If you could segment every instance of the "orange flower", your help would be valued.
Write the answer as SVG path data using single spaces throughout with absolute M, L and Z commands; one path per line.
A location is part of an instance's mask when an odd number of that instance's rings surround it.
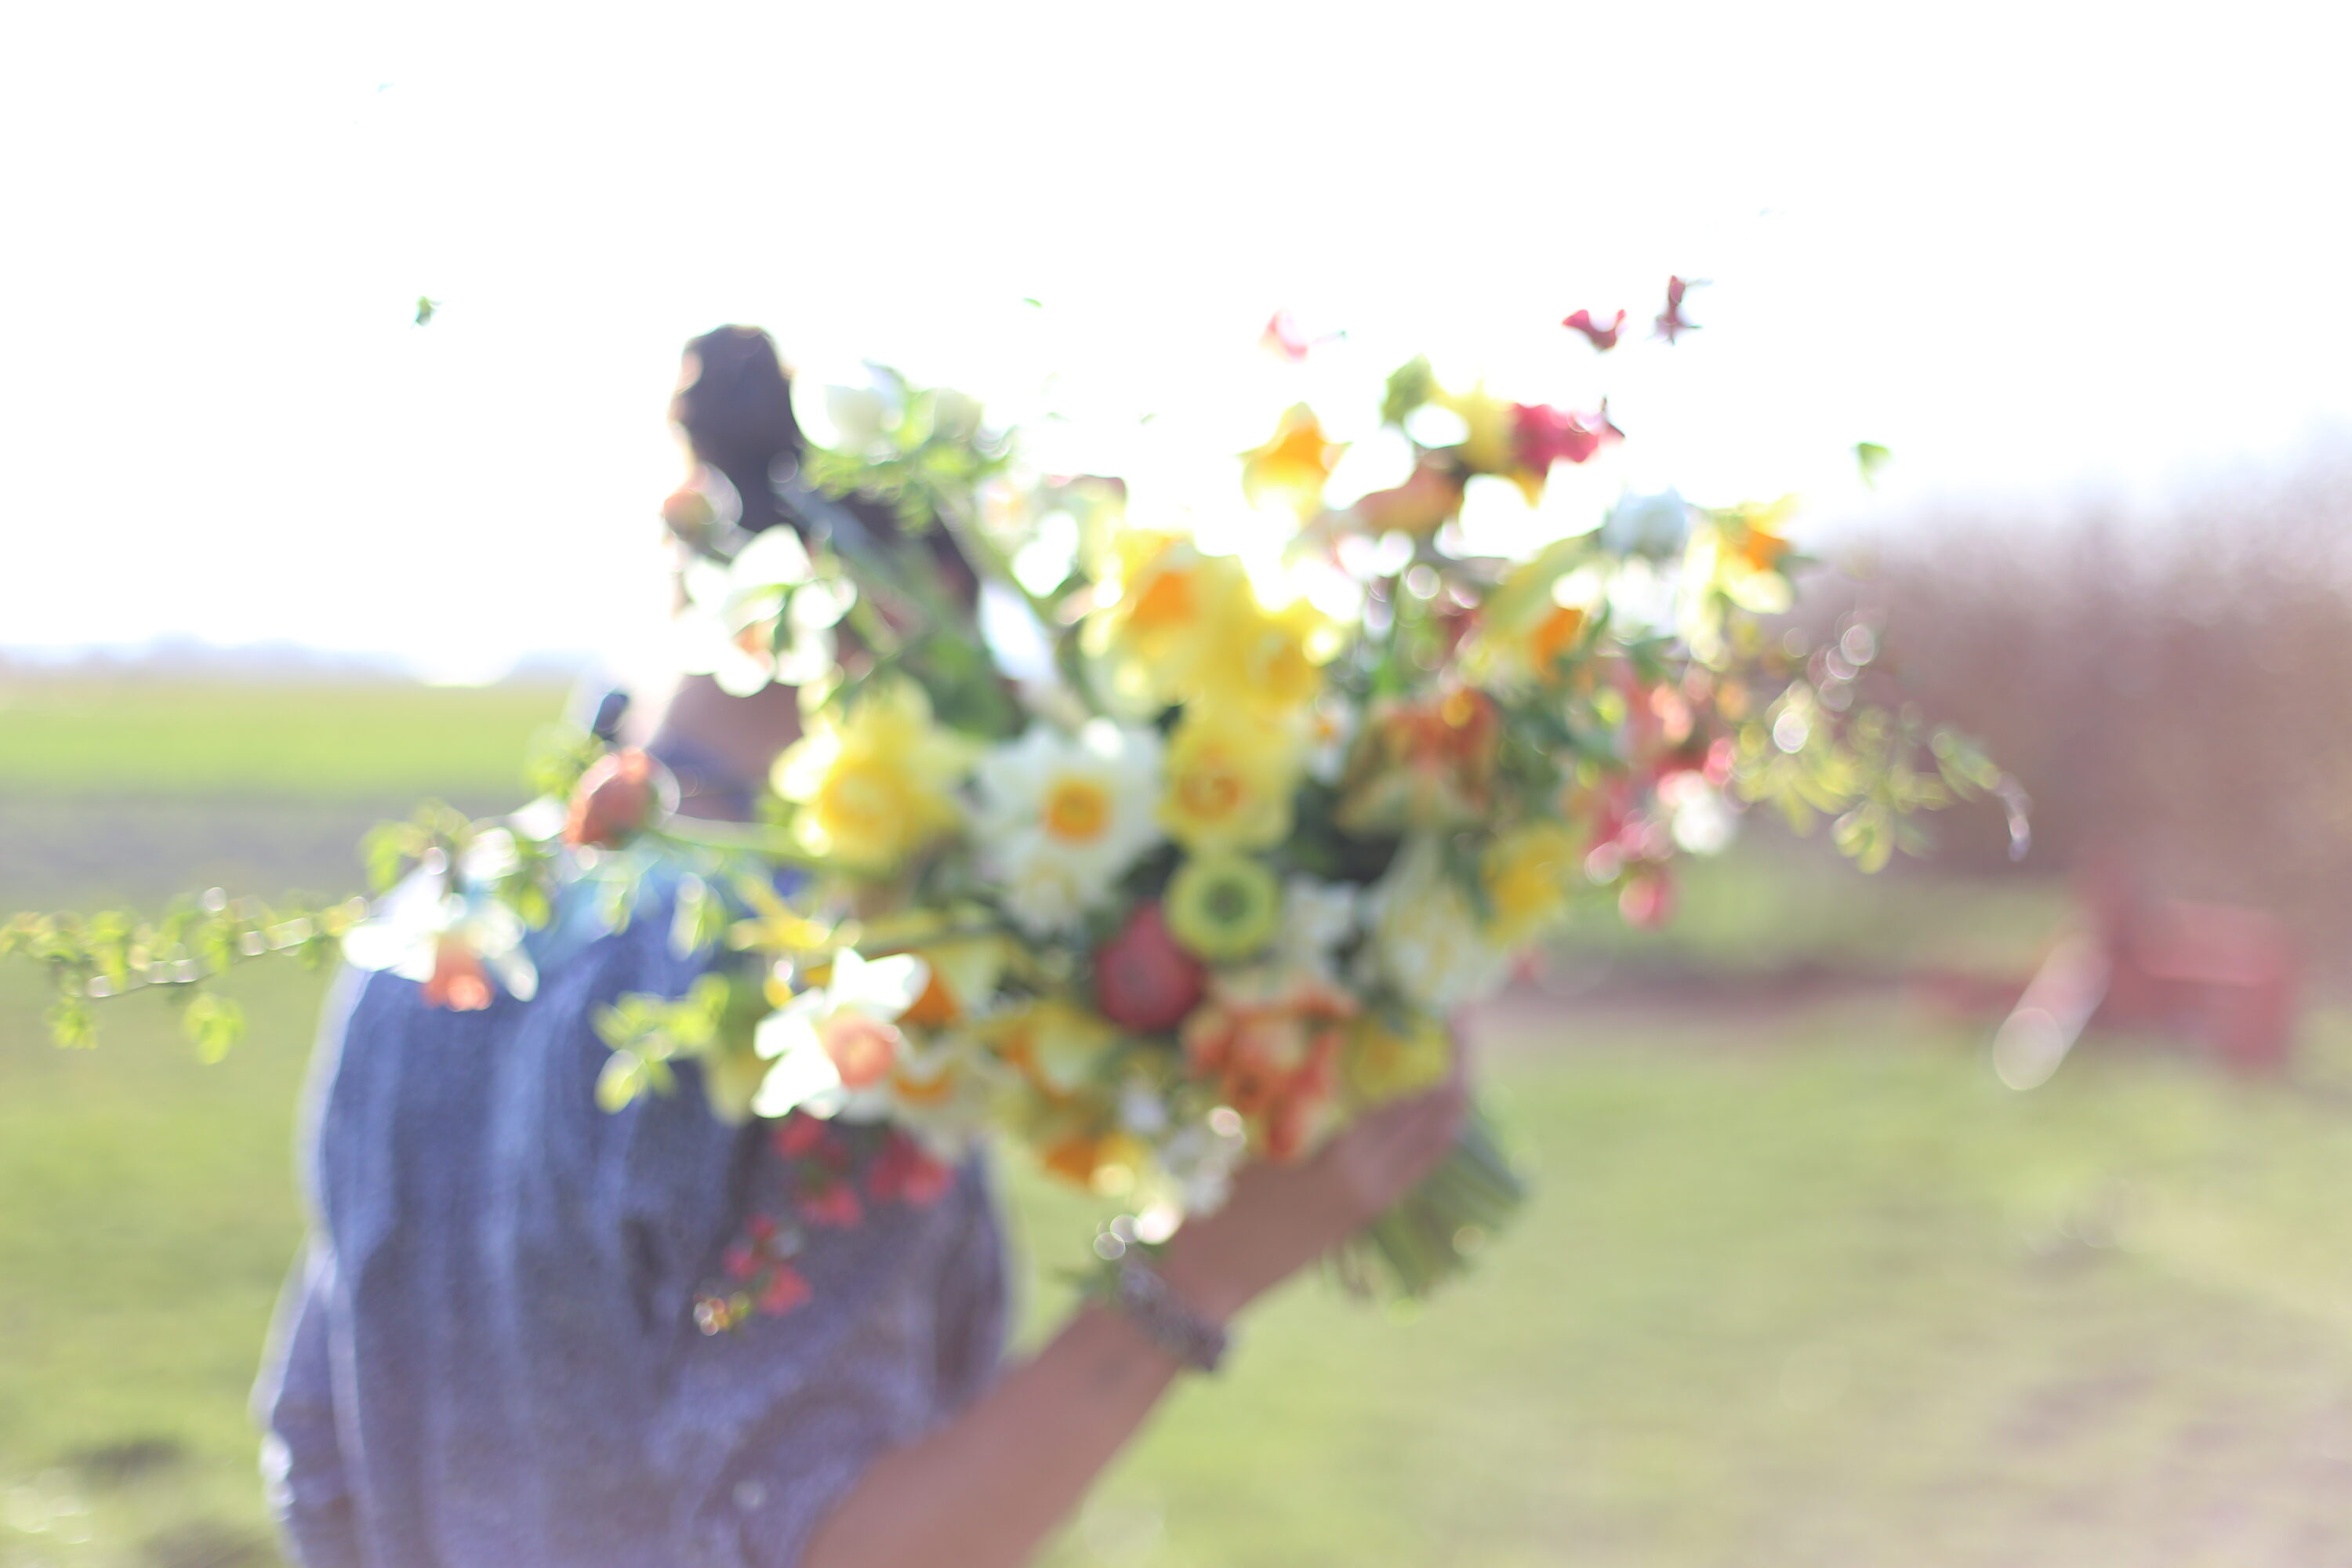
M 1330 442 L 1311 408 L 1301 403 L 1285 413 L 1275 436 L 1265 444 L 1243 454 L 1243 489 L 1252 505 L 1269 493 L 1289 500 L 1303 518 L 1321 510 L 1323 489 L 1347 444 Z
M 1390 700 L 1371 709 L 1341 781 L 1341 800 L 1334 818 L 1349 832 L 1382 831 L 1482 819 L 1486 813 L 1501 738 L 1501 715 L 1492 699 L 1473 688 L 1458 687 L 1420 702 Z
M 424 984 L 424 998 L 428 1005 L 458 1012 L 488 1009 L 493 999 L 493 992 L 484 963 L 461 937 L 446 933 L 436 942 L 432 973 Z
M 633 748 L 607 753 L 586 769 L 573 791 L 562 836 L 564 842 L 574 847 L 610 847 L 619 844 L 645 826 L 653 811 L 656 796 L 654 760 L 646 752 Z
M 1449 465 L 1425 460 L 1417 464 L 1410 477 L 1400 486 L 1366 494 L 1356 502 L 1353 511 L 1364 529 L 1374 533 L 1396 531 L 1416 534 L 1428 533 L 1459 511 L 1463 501 L 1465 482 L 1461 475 Z
M 1287 1161 L 1301 1152 L 1329 1106 L 1349 1023 L 1359 1010 L 1355 998 L 1312 976 L 1294 975 L 1270 984 L 1262 976 L 1223 978 L 1207 1004 L 1192 1014 L 1181 1030 L 1187 1062 L 1194 1077 L 1214 1083 L 1223 1100 L 1256 1127 L 1268 1157 Z

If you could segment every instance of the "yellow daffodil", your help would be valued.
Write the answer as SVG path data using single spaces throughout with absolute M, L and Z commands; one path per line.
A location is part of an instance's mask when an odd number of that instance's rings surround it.
M 1793 602 L 1793 592 L 1781 564 L 1792 547 L 1784 531 L 1799 507 L 1799 498 L 1790 494 L 1770 503 L 1749 502 L 1728 508 L 1711 510 L 1687 560 L 1686 570 L 1698 585 L 1718 589 L 1738 605 L 1759 614 L 1784 614 Z
M 1088 623 L 1085 636 L 1086 650 L 1099 661 L 1114 699 L 1131 708 L 1147 709 L 1174 700 L 1184 677 L 1226 620 L 1232 605 L 1249 597 L 1248 581 L 1240 562 L 1229 556 L 1204 555 L 1187 540 L 1173 534 L 1136 531 L 1118 540 L 1112 595 Z
M 784 957 L 827 948 L 836 940 L 835 927 L 802 915 L 791 909 L 764 879 L 751 876 L 741 879 L 737 890 L 753 908 L 753 917 L 734 923 L 730 937 L 735 948 Z
M 1500 835 L 1489 844 L 1482 858 L 1481 878 L 1490 910 L 1486 931 L 1490 941 L 1507 949 L 1520 947 L 1559 920 L 1566 910 L 1569 894 L 1581 863 L 1580 839 L 1576 831 L 1557 821 L 1541 821 Z
M 1160 805 L 1160 820 L 1171 837 L 1193 852 L 1258 849 L 1271 846 L 1289 834 L 1302 761 L 1297 738 L 1243 710 L 1203 704 L 1188 707 L 1171 739 L 1166 758 L 1167 786 Z
M 1507 679 L 1549 679 L 1558 677 L 1559 658 L 1577 649 L 1584 637 L 1591 605 L 1588 603 L 1561 601 L 1562 580 L 1590 555 L 1589 542 L 1580 538 L 1556 542 L 1532 560 L 1516 568 L 1490 595 L 1481 611 L 1473 656 L 1477 664 Z M 1585 574 L 1593 583 L 1592 601 L 1598 600 L 1599 581 Z
M 1517 467 L 1514 405 L 1487 392 L 1482 383 L 1465 395 L 1439 391 L 1433 401 L 1463 420 L 1468 431 L 1459 448 L 1463 461 L 1471 472 L 1486 474 L 1509 474 Z
M 1800 498 L 1792 493 L 1771 502 L 1747 502 L 1712 513 L 1727 551 L 1754 571 L 1774 570 L 1792 548 L 1786 535 L 1787 526 L 1800 508 Z
M 1150 1148 L 1127 1131 L 1115 1131 L 1072 1132 L 1045 1146 L 1040 1158 L 1045 1171 L 1068 1182 L 1112 1196 L 1131 1189 L 1137 1172 L 1150 1157 Z
M 900 681 L 864 693 L 845 714 L 829 709 L 816 716 L 806 734 L 778 759 L 773 780 L 778 795 L 797 807 L 789 828 L 799 848 L 856 872 L 881 876 L 962 820 L 952 792 L 976 759 L 974 743 L 938 726 L 920 689 Z
M 1302 403 L 1286 412 L 1274 437 L 1267 443 L 1243 454 L 1243 490 L 1253 505 L 1270 496 L 1289 501 L 1303 519 L 1321 510 L 1323 489 L 1347 444 L 1330 442 L 1313 410 Z
M 1016 1068 L 1050 1099 L 1066 1098 L 1087 1083 L 1108 1052 L 1117 1047 L 1122 1036 L 1115 1026 L 1093 1012 L 1062 997 L 1046 996 L 991 1018 L 974 1031 L 1004 1062 Z
M 961 1022 L 995 994 L 1003 972 L 1013 955 L 1013 945 L 1002 936 L 976 935 L 921 945 L 913 950 L 928 964 L 929 983 L 901 1017 L 906 1024 L 936 1029 Z
M 1177 673 L 1176 694 L 1188 701 L 1204 701 L 1223 707 L 1246 707 L 1275 715 L 1296 715 L 1310 706 L 1322 690 L 1323 667 L 1339 651 L 1345 638 L 1341 626 L 1303 597 L 1278 610 L 1267 610 L 1246 590 L 1229 598 L 1207 635 L 1196 646 L 1193 658 Z
M 1453 1047 L 1449 1033 L 1438 1019 L 1416 1011 L 1394 1015 L 1382 1008 L 1359 1014 L 1350 1026 L 1342 1058 L 1345 1082 L 1361 1104 L 1378 1105 L 1434 1086 L 1444 1079 L 1452 1065 Z

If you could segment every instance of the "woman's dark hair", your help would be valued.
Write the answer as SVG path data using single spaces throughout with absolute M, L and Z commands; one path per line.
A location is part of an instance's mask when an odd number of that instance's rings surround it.
M 802 460 L 807 444 L 793 411 L 790 378 L 768 333 L 757 327 L 728 324 L 692 340 L 686 346 L 681 382 L 671 404 L 670 417 L 685 433 L 694 458 L 723 474 L 741 500 L 740 527 L 753 532 L 782 524 L 803 525 L 780 502 L 773 479 L 791 476 Z M 978 599 L 979 578 L 945 528 L 934 525 L 922 539 L 950 592 L 969 604 Z M 855 493 L 837 500 L 871 538 L 895 543 L 904 533 L 891 508 Z
M 729 325 L 699 336 L 687 345 L 681 384 L 673 399 L 669 416 L 684 430 L 695 459 L 722 473 L 741 499 L 741 527 L 756 532 L 788 521 L 776 500 L 770 477 L 779 469 L 796 468 L 806 444 L 793 410 L 789 379 L 769 334 L 755 327 Z

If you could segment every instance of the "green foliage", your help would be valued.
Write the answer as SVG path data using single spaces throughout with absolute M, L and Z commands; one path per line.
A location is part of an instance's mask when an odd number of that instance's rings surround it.
M 672 1058 L 706 1052 L 720 1039 L 722 1025 L 733 1007 L 736 980 L 722 972 L 700 975 L 684 996 L 673 1000 L 642 994 L 626 994 L 596 1015 L 593 1027 L 611 1051 L 596 1082 L 596 1102 L 607 1111 L 617 1110 L 646 1091 L 669 1094 L 675 1088 Z
M 944 514 L 969 514 L 971 498 L 981 481 L 1003 468 L 1010 453 L 1003 440 L 982 427 L 980 406 L 966 395 L 950 390 L 916 387 L 889 367 L 868 365 L 881 392 L 872 440 L 852 451 L 811 447 L 805 465 L 812 484 L 834 497 L 862 494 L 889 505 L 904 525 L 918 532 L 929 530 Z
M 583 728 L 567 722 L 544 725 L 533 733 L 523 768 L 523 782 L 531 795 L 562 801 L 568 799 L 584 772 L 608 750 L 603 742 Z
M 1401 426 L 1410 415 L 1431 401 L 1439 388 L 1433 367 L 1425 356 L 1417 356 L 1387 377 L 1380 413 L 1384 425 Z
M 49 1035 L 61 1047 L 84 1047 L 96 1043 L 92 1003 L 150 988 L 166 988 L 183 1006 L 183 1029 L 202 1058 L 215 1061 L 241 1035 L 244 1016 L 233 1002 L 211 993 L 210 984 L 244 963 L 271 955 L 290 955 L 315 968 L 333 955 L 343 933 L 365 915 L 365 905 L 357 899 L 326 906 L 301 904 L 270 906 L 251 899 L 230 900 L 215 889 L 196 908 L 179 908 L 152 921 L 120 910 L 89 916 L 19 914 L 0 927 L 0 955 L 29 958 L 45 969 L 57 998 L 45 1017 Z
M 245 1032 L 245 1016 L 242 1009 L 234 1000 L 211 992 L 197 992 L 188 997 L 183 1009 L 183 1030 L 195 1047 L 200 1059 L 210 1064 L 221 1060 Z

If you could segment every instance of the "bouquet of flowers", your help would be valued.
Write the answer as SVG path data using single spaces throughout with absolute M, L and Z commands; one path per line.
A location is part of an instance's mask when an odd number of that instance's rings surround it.
M 1612 897 L 1627 920 L 1654 924 L 1672 911 L 1675 857 L 1722 848 L 1747 805 L 1771 801 L 1801 826 L 1827 815 L 1838 847 L 1869 869 L 1920 842 L 1913 814 L 2009 786 L 1973 744 L 1864 695 L 1876 633 L 1852 620 L 1811 639 L 1766 622 L 1791 606 L 1790 501 L 1702 509 L 1672 493 L 1622 496 L 1597 528 L 1507 554 L 1473 551 L 1460 518 L 1472 487 L 1507 483 L 1533 502 L 1558 465 L 1582 465 L 1623 437 L 1609 416 L 1447 387 L 1418 359 L 1386 378 L 1378 418 L 1409 459 L 1394 482 L 1333 505 L 1328 487 L 1341 447 L 1305 403 L 1237 462 L 1238 503 L 1279 524 L 1280 548 L 1240 557 L 1130 520 L 1118 479 L 1034 473 L 971 399 L 890 375 L 832 401 L 835 439 L 776 484 L 792 528 L 749 533 L 716 477 L 669 498 L 662 511 L 681 546 L 693 664 L 740 693 L 779 680 L 801 689 L 804 733 L 778 761 L 757 823 L 701 823 L 675 814 L 672 784 L 646 753 L 575 742 L 544 761 L 540 801 L 496 823 L 435 811 L 378 832 L 370 854 L 391 893 L 372 910 L 274 910 L 222 900 L 159 926 L 20 917 L 6 938 L 58 973 L 62 1033 L 86 1029 L 86 1000 L 148 984 L 194 984 L 245 955 L 341 945 L 350 962 L 412 976 L 436 1004 L 466 1009 L 535 988 L 528 935 L 568 900 L 589 900 L 608 928 L 656 910 L 708 970 L 683 997 L 628 996 L 603 1016 L 604 1105 L 677 1089 L 684 1058 L 719 1115 L 763 1120 L 797 1172 L 792 1212 L 756 1216 L 697 1310 L 708 1331 L 806 1297 L 791 1260 L 806 1226 L 856 1223 L 868 1204 L 925 1201 L 976 1142 L 1009 1138 L 1055 1173 L 1129 1207 L 1097 1250 L 1155 1243 L 1219 1201 L 1241 1161 L 1298 1159 L 1349 1118 L 1454 1071 L 1454 1017 L 1502 984 L 1580 897 Z M 1412 1294 L 1444 1279 L 1520 1201 L 1520 1183 L 1486 1123 L 1474 1118 L 1452 1159 L 1361 1239 L 1352 1268 Z M 1616 338 L 1580 312 L 1565 324 L 1604 351 Z M 209 995 L 195 1010 L 213 1037 L 235 1026 Z M 1277 317 L 1269 346 L 1304 354 Z M 1678 283 L 1660 327 L 1684 329 Z

